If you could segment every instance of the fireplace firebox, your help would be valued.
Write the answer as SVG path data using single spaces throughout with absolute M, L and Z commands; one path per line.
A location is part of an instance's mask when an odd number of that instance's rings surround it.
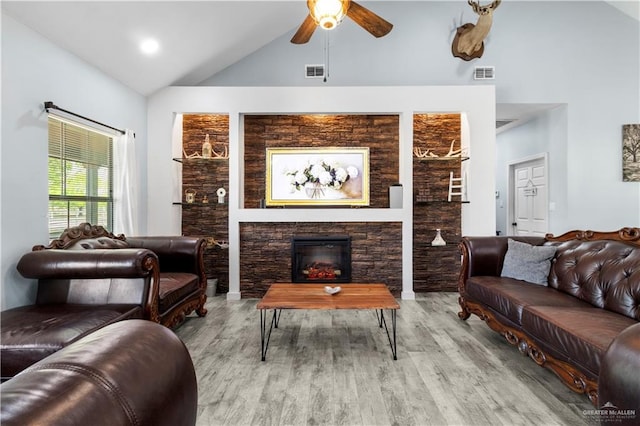
M 297 283 L 346 283 L 351 282 L 351 236 L 326 236 L 324 237 L 292 237 L 291 249 L 292 282 Z

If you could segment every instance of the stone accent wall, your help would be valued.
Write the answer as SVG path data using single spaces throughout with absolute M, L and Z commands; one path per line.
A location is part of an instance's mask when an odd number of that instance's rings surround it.
M 217 240 L 228 241 L 228 203 L 218 205 L 216 191 L 221 187 L 228 191 L 229 186 L 229 160 L 193 158 L 195 159 L 183 159 L 182 176 L 183 183 L 182 228 L 183 235 L 204 237 Z M 184 114 L 183 119 L 183 147 L 188 156 L 196 152 L 201 153 L 206 134 L 208 134 L 213 148 L 216 152 L 223 153 L 225 144 L 229 144 L 229 117 L 225 115 L 199 114 Z M 205 270 L 208 278 L 218 278 L 217 292 L 228 292 L 229 259 L 228 250 L 210 245 L 205 252 Z M 188 188 L 197 191 L 195 204 L 184 204 L 184 193 Z M 209 202 L 202 204 L 203 195 L 207 195 Z
M 313 147 L 317 148 L 328 147 L 369 147 L 370 165 L 370 208 L 388 208 L 388 188 L 399 180 L 399 116 L 395 115 L 245 115 L 244 120 L 245 190 L 244 199 L 246 208 L 256 208 L 265 196 L 266 180 L 266 148 L 275 147 Z
M 399 165 L 399 117 L 395 115 L 249 115 L 244 117 L 245 143 L 245 208 L 256 208 L 265 196 L 266 147 L 370 147 L 370 208 L 388 208 L 388 187 L 398 181 Z M 242 297 L 261 297 L 272 282 L 290 280 L 290 238 L 296 235 L 348 235 L 352 237 L 353 282 L 385 282 L 398 297 L 402 288 L 402 223 L 346 223 L 241 223 L 240 272 Z M 414 292 L 455 291 L 460 265 L 460 258 L 457 245 L 461 237 L 461 203 L 447 203 L 449 170 L 460 174 L 461 159 L 428 161 L 413 159 L 414 186 L 414 232 L 413 236 Z M 216 190 L 220 187 L 228 188 L 229 167 L 228 160 L 183 159 L 183 192 L 190 188 L 197 190 L 196 203 L 182 206 L 182 233 L 228 241 L 228 206 L 217 204 Z M 443 156 L 448 152 L 452 140 L 456 139 L 455 148 L 460 148 L 460 114 L 416 114 L 414 118 L 414 145 Z M 201 152 L 204 136 L 208 133 L 214 150 L 221 153 L 229 142 L 229 120 L 227 115 L 189 114 L 183 117 L 183 145 L 186 153 Z M 208 278 L 218 278 L 218 293 L 228 292 L 228 250 L 210 246 L 205 253 L 205 265 Z M 444 247 L 430 247 L 437 227 L 448 244 Z M 202 198 L 207 193 L 209 204 L 202 204 Z
M 299 223 L 242 223 L 240 227 L 241 242 L 240 251 L 240 284 L 242 297 L 261 297 L 273 282 L 291 282 L 291 238 L 295 236 L 320 236 L 349 235 L 352 239 L 352 283 L 370 283 L 381 282 L 387 284 L 394 296 L 400 296 L 402 288 L 402 226 L 401 222 L 331 223 Z
M 456 291 L 460 265 L 460 257 L 457 245 L 461 238 L 461 202 L 447 202 L 450 171 L 454 171 L 455 177 L 460 177 L 461 159 L 441 160 L 421 160 L 414 156 L 413 165 L 414 193 L 413 268 L 415 292 L 436 291 Z M 414 116 L 414 146 L 424 150 L 429 149 L 441 158 L 450 150 L 451 141 L 455 139 L 454 148 L 460 149 L 460 114 L 419 114 Z M 442 237 L 448 244 L 443 247 L 432 247 L 431 242 L 435 236 L 437 228 L 441 229 Z

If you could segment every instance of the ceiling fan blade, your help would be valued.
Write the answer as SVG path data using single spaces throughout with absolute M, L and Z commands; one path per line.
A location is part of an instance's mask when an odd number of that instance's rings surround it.
M 290 43 L 299 44 L 303 44 L 309 41 L 317 26 L 316 22 L 314 20 L 311 15 L 307 15 L 306 19 L 305 19 L 292 38 Z
M 382 37 L 389 33 L 393 27 L 393 25 L 368 9 L 360 5 L 354 1 L 351 1 L 347 12 L 347 16 L 375 37 Z

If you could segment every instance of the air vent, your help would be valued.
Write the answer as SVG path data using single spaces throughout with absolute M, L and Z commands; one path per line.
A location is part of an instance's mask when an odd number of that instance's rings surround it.
M 495 78 L 495 67 L 491 66 L 486 66 L 484 67 L 475 67 L 474 70 L 474 79 L 477 80 L 494 80 Z
M 305 65 L 305 78 L 323 78 L 325 75 L 325 68 L 324 64 L 319 64 L 317 65 Z

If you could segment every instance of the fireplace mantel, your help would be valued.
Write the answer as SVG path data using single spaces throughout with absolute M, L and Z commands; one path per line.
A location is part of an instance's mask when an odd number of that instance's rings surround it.
M 280 208 L 269 208 L 265 209 L 237 209 L 237 218 L 238 222 L 361 222 L 365 221 L 374 222 L 397 222 L 405 220 L 407 215 L 404 209 L 396 209 L 384 208 L 380 209 L 360 208 L 327 209 L 295 208 L 290 209 Z

